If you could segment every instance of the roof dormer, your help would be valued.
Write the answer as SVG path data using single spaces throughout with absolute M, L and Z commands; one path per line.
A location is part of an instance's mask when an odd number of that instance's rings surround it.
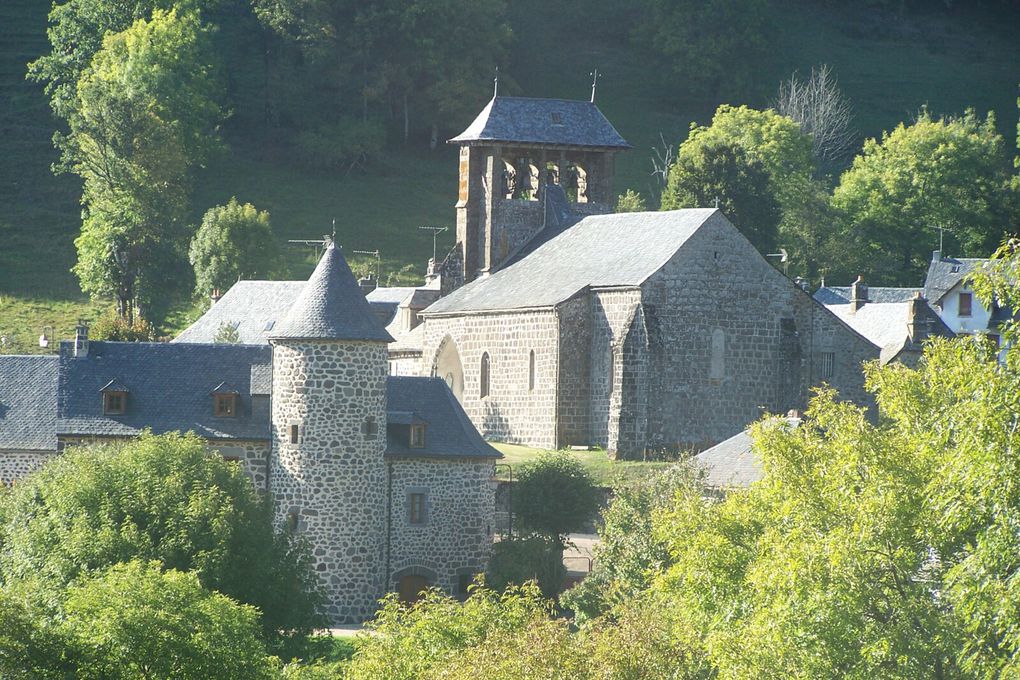
M 112 379 L 99 389 L 102 395 L 103 415 L 122 415 L 126 414 L 129 391 L 126 386 L 117 379 Z
M 234 388 L 226 382 L 222 382 L 212 390 L 210 394 L 213 400 L 213 415 L 216 417 L 236 417 L 238 410 L 238 403 L 239 391 Z

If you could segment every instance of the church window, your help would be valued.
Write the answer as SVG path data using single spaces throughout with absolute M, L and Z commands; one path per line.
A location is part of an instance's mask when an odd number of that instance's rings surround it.
M 719 381 L 723 379 L 725 374 L 725 335 L 723 330 L 717 328 L 712 331 L 711 344 L 709 379 L 713 381 Z
M 428 509 L 427 494 L 424 490 L 417 489 L 408 491 L 407 497 L 408 523 L 414 525 L 423 525 L 427 523 L 428 515 Z
M 362 432 L 365 438 L 366 439 L 371 440 L 375 439 L 378 433 L 378 425 L 374 416 L 367 416 L 363 422 L 362 427 Z
M 968 317 L 972 316 L 972 293 L 968 292 L 960 292 L 958 298 L 958 315 L 961 317 Z
M 490 355 L 486 352 L 483 353 L 481 358 L 479 382 L 480 382 L 479 394 L 480 398 L 488 397 L 490 393 Z
M 298 424 L 291 424 L 289 428 L 289 441 L 291 444 L 295 444 L 299 443 L 299 431 L 300 429 Z
M 421 424 L 414 424 L 410 426 L 410 448 L 425 448 L 425 425 Z
M 103 393 L 103 406 L 105 415 L 123 415 L 126 411 L 127 392 L 123 391 L 108 391 Z
M 234 417 L 236 414 L 236 403 L 237 395 L 232 393 L 213 394 L 213 406 L 214 416 L 219 417 Z
M 529 354 L 529 363 L 528 386 L 528 391 L 533 391 L 535 387 L 536 371 L 536 359 L 534 350 L 531 350 Z
M 828 379 L 833 377 L 835 364 L 835 352 L 822 352 L 819 356 L 819 374 L 821 379 Z
M 615 376 L 616 354 L 616 350 L 610 347 L 608 356 L 607 379 L 608 391 L 609 395 L 613 393 L 615 389 Z

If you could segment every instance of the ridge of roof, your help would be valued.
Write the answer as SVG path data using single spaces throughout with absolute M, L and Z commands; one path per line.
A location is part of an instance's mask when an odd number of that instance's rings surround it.
M 289 311 L 268 336 L 270 340 L 304 339 L 317 340 L 349 340 L 391 342 L 392 338 L 385 330 L 372 310 L 339 248 L 330 242 L 311 276 Z

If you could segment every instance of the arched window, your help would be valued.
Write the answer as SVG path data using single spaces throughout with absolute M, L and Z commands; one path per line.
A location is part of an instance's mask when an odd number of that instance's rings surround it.
M 536 359 L 534 350 L 531 350 L 529 356 L 528 390 L 533 391 L 535 387 L 536 369 Z
M 486 352 L 482 355 L 480 367 L 480 375 L 479 379 L 480 383 L 480 389 L 479 394 L 480 398 L 484 398 L 488 396 L 490 392 L 490 359 L 489 354 Z

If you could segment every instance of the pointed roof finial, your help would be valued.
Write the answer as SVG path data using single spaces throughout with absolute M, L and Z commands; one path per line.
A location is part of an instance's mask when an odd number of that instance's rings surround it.
M 336 239 L 336 221 L 334 217 L 332 220 L 332 225 L 331 236 L 330 238 L 332 243 L 335 243 Z
M 499 78 L 499 66 L 497 65 L 495 66 L 494 85 L 494 92 L 493 97 L 498 96 Z
M 591 96 L 590 100 L 592 104 L 595 102 L 596 89 L 599 73 L 596 67 L 590 74 L 592 77 L 592 83 Z

